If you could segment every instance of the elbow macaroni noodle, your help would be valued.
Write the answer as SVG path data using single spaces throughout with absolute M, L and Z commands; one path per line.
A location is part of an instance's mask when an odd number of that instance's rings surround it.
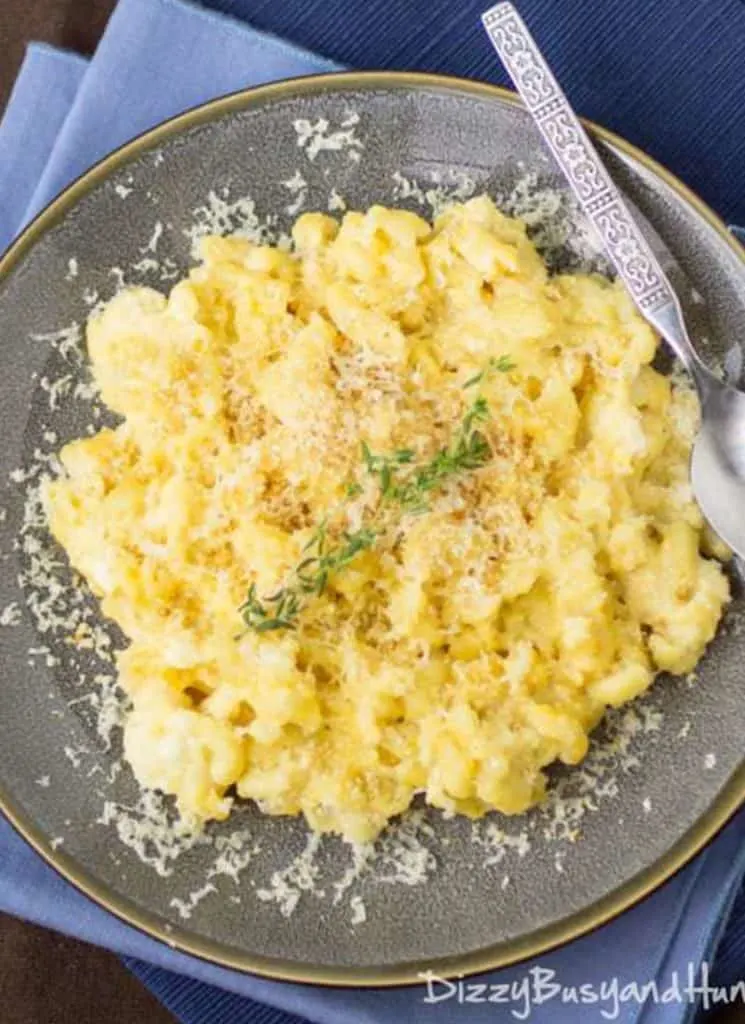
M 341 224 L 322 214 L 303 214 L 294 225 L 292 253 L 234 238 L 207 237 L 201 241 L 201 263 L 165 297 L 144 287 L 121 292 L 88 325 L 89 356 L 103 398 L 122 424 L 64 447 L 64 473 L 46 488 L 51 529 L 130 643 L 118 658 L 119 679 L 134 704 L 124 729 L 125 754 L 141 784 L 174 794 L 181 812 L 203 820 L 228 816 L 235 792 L 271 814 L 304 814 L 312 828 L 367 842 L 422 791 L 434 806 L 472 816 L 521 813 L 542 798 L 549 763 L 579 763 L 605 707 L 627 702 L 649 687 L 659 671 L 692 671 L 716 629 L 728 592 L 721 545 L 708 533 L 690 492 L 688 462 L 698 414 L 695 396 L 650 367 L 658 341 L 621 286 L 595 276 L 550 276 L 521 224 L 481 197 L 449 207 L 431 225 L 412 213 L 380 207 L 345 214 Z M 446 445 L 470 400 L 463 383 L 502 356 L 513 368 L 484 378 L 490 460 L 433 493 L 427 514 L 403 518 L 393 541 L 361 552 L 302 610 L 295 630 L 258 633 L 244 628 L 238 611 L 250 584 L 271 595 L 296 564 L 320 519 L 340 504 L 359 466 L 363 440 L 376 452 L 411 449 L 422 462 Z M 344 504 L 350 528 L 359 527 L 371 497 L 365 489 Z

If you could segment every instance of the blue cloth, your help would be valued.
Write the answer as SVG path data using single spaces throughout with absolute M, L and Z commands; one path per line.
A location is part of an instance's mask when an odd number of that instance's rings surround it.
M 0 246 L 68 181 L 116 145 L 162 119 L 223 92 L 277 78 L 329 69 L 328 61 L 211 11 L 176 0 L 121 0 L 97 52 L 86 69 L 78 58 L 39 47 L 31 48 L 0 130 Z M 561 0 L 561 19 L 550 0 L 522 0 L 520 5 L 581 111 L 638 142 L 668 163 L 730 220 L 745 223 L 745 197 L 741 186 L 745 139 L 740 112 L 745 105 L 745 4 L 738 0 L 671 0 L 655 7 L 643 1 Z M 185 1024 L 296 1024 L 299 1019 L 330 1024 L 365 1024 L 508 1021 L 520 1006 L 462 1005 L 449 1000 L 427 1006 L 421 988 L 390 992 L 325 990 L 272 982 L 218 968 L 174 951 L 136 932 L 73 890 L 27 847 L 5 823 L 0 822 L 0 909 L 115 950 Z M 722 980 L 738 980 L 745 965 L 745 897 L 736 903 L 731 926 L 719 943 L 745 868 L 745 814 L 739 815 L 703 855 L 650 898 L 595 933 L 541 959 L 539 966 L 556 971 L 556 981 L 566 984 L 657 980 L 663 990 L 677 970 L 684 985 L 688 968 L 723 950 L 714 970 Z M 346 64 L 430 68 L 502 81 L 501 72 L 476 22 L 482 4 L 464 0 L 308 0 L 279 3 L 267 0 L 210 0 L 211 4 Z M 617 1020 L 647 1024 L 679 1024 L 690 1016 L 690 1004 L 646 1005 L 621 1004 Z M 555 1024 L 599 1020 L 599 1007 L 566 1006 L 555 1000 L 534 1009 L 530 1020 Z M 532 964 L 494 973 L 489 982 L 520 981 Z
M 0 128 L 0 252 L 5 247 L 19 226 L 21 215 L 29 203 L 35 187 L 43 173 L 60 130 L 74 101 L 88 65 L 80 56 L 56 50 L 42 44 L 33 44 L 29 47 Z

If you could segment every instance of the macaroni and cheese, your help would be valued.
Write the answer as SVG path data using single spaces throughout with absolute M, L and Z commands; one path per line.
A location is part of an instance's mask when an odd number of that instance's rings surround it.
M 228 816 L 235 795 L 255 800 L 267 814 L 304 814 L 312 828 L 369 841 L 420 792 L 431 805 L 469 816 L 521 813 L 542 798 L 551 762 L 578 763 L 606 706 L 623 704 L 648 688 L 658 672 L 688 673 L 713 636 L 729 592 L 719 543 L 707 532 L 690 490 L 688 462 L 698 416 L 695 395 L 651 368 L 658 341 L 621 286 L 596 276 L 549 275 L 520 221 L 503 216 L 486 196 L 446 209 L 432 225 L 411 212 L 376 207 L 335 219 L 307 213 L 294 223 L 292 251 L 219 236 L 201 240 L 201 263 L 165 297 L 144 287 L 120 292 L 88 326 L 88 351 L 103 401 L 123 418 L 119 426 L 67 445 L 60 455 L 64 471 L 45 491 L 51 529 L 130 643 L 117 660 L 121 683 L 133 703 L 124 731 L 125 754 L 141 784 L 173 794 L 182 813 L 204 820 Z M 425 506 L 400 517 L 310 593 L 288 628 L 251 629 L 240 616 L 249 589 L 268 600 L 292 576 L 321 525 L 334 537 L 355 535 L 374 513 L 381 494 L 360 453 L 404 453 L 396 472 L 427 464 L 449 445 L 474 399 L 473 379 L 489 413 L 478 426 L 488 457 L 430 489 Z

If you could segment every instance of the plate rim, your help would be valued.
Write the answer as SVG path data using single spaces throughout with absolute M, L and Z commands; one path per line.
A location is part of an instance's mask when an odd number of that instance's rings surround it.
M 543 955 L 591 932 L 629 910 L 670 880 L 718 835 L 745 802 L 745 758 L 698 821 L 655 862 L 595 902 L 569 916 L 516 939 L 453 956 L 370 968 L 306 964 L 302 962 L 264 957 L 189 932 L 180 926 L 164 923 L 97 878 L 93 872 L 50 845 L 48 837 L 0 781 L 0 812 L 45 862 L 76 889 L 128 925 L 175 950 L 225 968 L 277 980 L 340 988 L 393 988 L 423 984 L 427 970 L 437 979 L 460 978 L 513 965 Z M 144 131 L 100 159 L 80 175 L 38 213 L 0 257 L 0 285 L 4 282 L 34 245 L 67 214 L 91 189 L 141 154 L 189 130 L 268 101 L 331 90 L 408 89 L 444 90 L 522 107 L 514 91 L 484 82 L 434 73 L 395 71 L 341 71 L 290 78 L 232 92 L 191 108 Z M 720 240 L 745 265 L 745 248 L 710 207 L 662 164 L 616 133 L 584 118 L 580 119 L 595 138 L 660 179 L 718 235 Z

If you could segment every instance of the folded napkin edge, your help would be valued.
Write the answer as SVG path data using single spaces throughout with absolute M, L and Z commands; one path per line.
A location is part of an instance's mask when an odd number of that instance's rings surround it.
M 74 64 L 86 69 L 90 59 L 73 50 L 53 45 L 41 40 L 31 40 L 27 44 L 25 53 L 27 57 L 37 55 Z
M 209 23 L 212 28 L 216 27 L 225 34 L 241 33 L 260 49 L 272 48 L 302 59 L 326 72 L 332 69 L 344 70 L 344 66 L 316 52 L 310 51 L 276 35 L 254 27 L 248 21 L 239 19 L 227 13 L 212 9 L 208 9 L 191 0 L 157 0 L 162 7 L 169 9 L 176 7 L 187 7 L 192 15 Z

